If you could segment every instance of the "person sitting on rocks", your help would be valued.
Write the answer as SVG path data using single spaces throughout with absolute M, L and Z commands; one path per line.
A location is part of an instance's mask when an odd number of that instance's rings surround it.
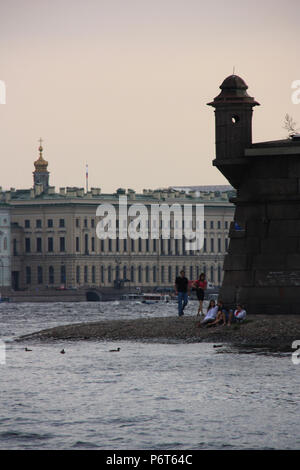
M 207 309 L 207 312 L 203 320 L 202 321 L 197 323 L 197 327 L 199 327 L 207 325 L 215 321 L 217 316 L 218 310 L 218 306 L 215 305 L 215 301 L 211 299 Z
M 214 322 L 210 323 L 209 327 L 210 326 L 215 326 L 220 324 L 225 325 L 226 325 L 227 322 L 229 322 L 230 315 L 232 315 L 233 311 L 226 306 L 224 304 L 222 300 L 219 300 L 217 304 L 218 308 L 218 310 L 216 318 Z
M 229 327 L 231 324 L 231 322 L 236 322 L 240 323 L 240 322 L 244 321 L 244 320 L 246 316 L 246 311 L 241 304 L 237 304 L 237 307 L 233 314 L 232 310 L 229 314 L 228 325 Z

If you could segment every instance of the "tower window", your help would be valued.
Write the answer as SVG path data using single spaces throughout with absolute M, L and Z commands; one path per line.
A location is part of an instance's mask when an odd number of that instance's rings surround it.
M 237 115 L 233 115 L 231 118 L 232 123 L 235 124 L 239 122 L 240 121 L 240 117 Z

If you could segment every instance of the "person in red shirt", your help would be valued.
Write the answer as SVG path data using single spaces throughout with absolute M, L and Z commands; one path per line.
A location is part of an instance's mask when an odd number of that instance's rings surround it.
M 203 304 L 204 296 L 205 292 L 204 292 L 207 287 L 207 282 L 205 279 L 205 274 L 203 273 L 201 273 L 198 280 L 194 281 L 193 286 L 196 290 L 196 294 L 199 301 L 199 306 L 197 314 L 197 316 L 201 314 L 199 313 L 203 314 Z

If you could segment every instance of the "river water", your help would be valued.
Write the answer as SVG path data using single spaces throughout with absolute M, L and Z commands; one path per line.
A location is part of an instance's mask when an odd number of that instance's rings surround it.
M 0 421 L 0 449 L 143 449 L 147 450 L 168 449 L 296 449 L 300 447 L 300 365 L 294 365 L 289 354 L 243 351 L 227 347 L 215 348 L 209 343 L 193 343 L 73 341 L 17 343 L 13 340 L 20 335 L 62 324 L 117 318 L 135 318 L 149 316 L 176 316 L 176 304 L 149 305 L 121 302 L 27 304 L 0 303 L 0 319 L 2 347 Z M 195 315 L 196 303 L 190 302 L 185 315 Z M 108 352 L 120 346 L 120 352 Z M 33 351 L 25 353 L 25 346 Z M 67 353 L 60 354 L 62 347 Z

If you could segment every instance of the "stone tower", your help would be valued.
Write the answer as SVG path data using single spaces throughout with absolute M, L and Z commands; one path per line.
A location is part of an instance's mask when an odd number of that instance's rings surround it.
M 246 91 L 248 87 L 240 77 L 233 75 L 226 78 L 221 85 L 221 92 L 209 105 L 215 107 L 216 125 L 216 157 L 213 163 L 237 190 L 237 196 L 231 200 L 236 205 L 234 221 L 230 230 L 230 246 L 224 262 L 224 277 L 220 295 L 225 302 L 233 305 L 238 302 L 243 303 L 249 313 L 300 313 L 300 136 L 296 135 L 287 139 L 252 144 L 252 108 L 258 104 Z
M 42 187 L 43 191 L 46 191 L 49 186 L 49 172 L 47 171 L 48 163 L 48 162 L 44 160 L 42 153 L 43 152 L 43 148 L 41 144 L 42 140 L 40 138 L 39 154 L 40 154 L 38 159 L 34 162 L 35 170 L 33 173 L 34 185 L 34 186 L 39 185 L 43 186 Z

